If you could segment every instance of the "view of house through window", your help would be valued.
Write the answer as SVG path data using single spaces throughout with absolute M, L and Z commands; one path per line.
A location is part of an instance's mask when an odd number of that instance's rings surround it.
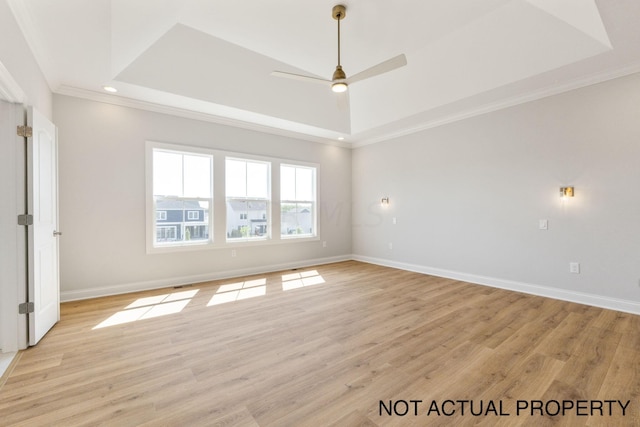
M 197 153 L 176 151 L 158 148 L 153 148 L 153 202 L 155 214 L 155 234 L 154 243 L 155 247 L 205 243 L 210 242 L 210 223 L 212 216 L 213 197 L 212 178 L 213 156 Z
M 268 241 L 318 240 L 318 226 L 317 165 L 287 161 L 202 148 L 147 141 L 147 253 L 205 249 L 240 243 L 244 245 L 259 244 Z M 221 179 L 214 180 L 214 163 Z M 276 200 L 272 200 L 272 184 L 275 188 Z
M 264 240 L 270 238 L 270 163 L 268 162 L 227 157 L 225 163 L 225 179 L 227 215 L 226 236 L 228 241 L 257 240 Z
M 288 165 L 283 164 L 281 167 L 280 179 L 281 197 L 281 235 L 284 237 L 307 237 L 316 235 L 316 168 L 311 167 Z

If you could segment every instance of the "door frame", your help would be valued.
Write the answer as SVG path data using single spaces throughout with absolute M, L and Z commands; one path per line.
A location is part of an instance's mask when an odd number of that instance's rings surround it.
M 32 129 L 32 137 L 25 138 L 27 155 L 26 170 L 26 179 L 27 211 L 33 219 L 32 224 L 27 227 L 27 293 L 29 304 L 33 304 L 33 310 L 29 310 L 27 317 L 28 335 L 28 346 L 36 345 L 44 336 L 60 319 L 59 235 L 58 182 L 58 152 L 57 129 L 53 123 L 33 107 L 27 106 L 26 125 Z
M 5 171 L 9 180 L 0 184 L 0 194 L 5 197 L 6 214 L 0 213 L 0 234 L 2 235 L 0 252 L 4 251 L 9 255 L 0 260 L 0 268 L 5 272 L 4 281 L 0 281 L 0 349 L 5 353 L 27 348 L 27 336 L 28 332 L 27 317 L 18 313 L 18 304 L 27 300 L 26 277 L 26 228 L 17 224 L 17 215 L 26 213 L 26 145 L 25 138 L 18 136 L 14 126 L 25 121 L 26 111 L 24 105 L 27 96 L 0 61 L 0 99 L 6 103 L 13 104 L 13 108 L 6 108 L 10 113 L 9 124 L 6 130 L 2 130 L 2 138 L 7 140 L 0 143 L 0 164 Z

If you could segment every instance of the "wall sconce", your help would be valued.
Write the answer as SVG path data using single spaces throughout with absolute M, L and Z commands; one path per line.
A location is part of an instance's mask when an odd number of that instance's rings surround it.
M 574 197 L 574 187 L 560 187 L 560 197 L 564 199 L 566 198 L 573 197 Z
M 389 198 L 388 196 L 381 198 L 381 203 L 383 206 L 388 205 L 389 205 Z

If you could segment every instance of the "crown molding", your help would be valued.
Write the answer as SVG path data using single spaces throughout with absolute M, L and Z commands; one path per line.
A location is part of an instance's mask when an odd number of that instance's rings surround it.
M 411 126 L 396 130 L 384 131 L 385 130 L 363 132 L 363 134 L 371 132 L 373 136 L 345 135 L 347 140 L 338 142 L 337 137 L 324 137 L 305 132 L 295 131 L 231 118 L 203 112 L 165 105 L 68 86 L 60 86 L 54 93 L 127 107 L 203 121 L 275 135 L 346 148 L 354 149 L 398 138 L 466 119 L 575 90 L 594 85 L 640 72 L 640 61 L 626 67 L 611 71 L 593 74 L 564 84 L 550 86 L 536 91 L 486 104 Z M 326 131 L 313 128 L 319 132 Z
M 10 73 L 0 61 L 0 99 L 13 103 L 26 103 L 26 96 L 19 84 L 18 84 Z
M 381 133 L 375 136 L 358 138 L 354 134 L 354 141 L 351 145 L 353 149 L 397 138 L 477 116 L 522 104 L 594 85 L 640 72 L 640 61 L 626 67 L 611 71 L 596 73 L 570 82 L 565 84 L 549 86 L 540 90 L 490 103 L 481 106 L 438 118 L 434 120 L 430 120 L 416 126 L 409 127 L 396 131 Z
M 344 148 L 351 148 L 349 143 L 335 139 L 313 135 L 308 133 L 299 132 L 236 119 L 198 111 L 176 107 L 120 96 L 114 95 L 68 86 L 62 85 L 53 93 L 99 102 L 148 111 L 207 122 L 254 131 L 311 142 L 337 146 Z

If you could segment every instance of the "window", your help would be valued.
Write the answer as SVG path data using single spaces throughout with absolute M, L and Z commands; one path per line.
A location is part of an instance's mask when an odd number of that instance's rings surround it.
M 306 237 L 314 237 L 317 235 L 316 226 L 316 168 L 304 166 L 282 164 L 280 175 L 281 201 L 281 234 L 283 238 Z
M 172 144 L 146 141 L 146 241 L 147 253 L 206 250 L 236 245 L 300 244 L 305 240 L 319 240 L 318 164 Z M 272 202 L 272 184 L 275 190 L 276 200 Z M 219 178 L 214 181 L 214 165 Z M 214 209 L 218 210 L 216 219 Z
M 152 192 L 151 201 L 154 218 L 151 247 L 155 248 L 207 244 L 212 242 L 211 226 L 213 215 L 213 155 L 196 149 L 153 143 L 151 147 Z
M 228 241 L 265 240 L 270 238 L 270 162 L 227 157 L 225 163 L 225 180 L 227 215 L 226 235 Z

